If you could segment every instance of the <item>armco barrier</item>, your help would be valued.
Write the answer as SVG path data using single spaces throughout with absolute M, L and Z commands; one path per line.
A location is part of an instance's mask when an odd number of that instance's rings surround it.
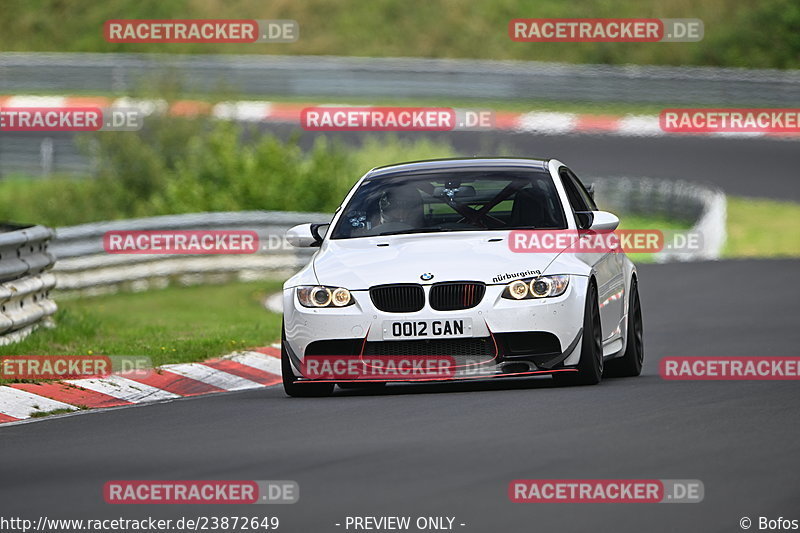
M 307 263 L 314 249 L 300 249 L 289 246 L 283 236 L 288 227 L 309 222 L 323 223 L 330 221 L 330 214 L 314 213 L 251 211 L 243 212 L 185 214 L 96 223 L 58 228 L 55 232 L 45 227 L 0 226 L 0 344 L 7 344 L 22 339 L 40 324 L 48 324 L 48 318 L 57 310 L 49 292 L 56 286 L 60 294 L 98 294 L 123 290 L 144 290 L 166 286 L 172 283 L 189 284 L 223 282 L 233 279 L 246 280 L 286 278 Z M 597 178 L 586 180 L 594 182 L 598 204 L 606 210 L 684 220 L 692 225 L 692 230 L 702 234 L 702 248 L 691 253 L 656 254 L 657 261 L 681 261 L 718 258 L 725 240 L 725 196 L 718 190 L 687 182 L 637 178 Z M 103 236 L 107 231 L 158 230 L 203 230 L 256 230 L 262 247 L 257 253 L 245 255 L 139 255 L 107 254 L 103 247 Z
M 284 231 L 294 225 L 309 222 L 325 223 L 332 219 L 330 214 L 254 211 L 244 212 L 186 214 L 88 224 L 57 229 L 52 249 L 58 260 L 54 270 L 59 291 L 95 294 L 120 290 L 144 290 L 168 285 L 172 283 L 187 284 L 288 277 L 307 262 L 314 249 L 300 249 L 289 246 L 283 239 Z M 614 211 L 684 220 L 692 226 L 692 230 L 702 232 L 702 248 L 691 253 L 656 254 L 657 261 L 679 261 L 718 258 L 725 239 L 725 196 L 718 190 L 686 182 L 635 178 L 596 178 L 595 182 L 598 201 L 601 207 Z M 184 230 L 207 229 L 252 230 L 258 233 L 262 248 L 256 254 L 240 255 L 119 255 L 106 253 L 103 249 L 103 234 L 113 230 Z
M 14 94 L 26 91 L 53 92 L 86 91 L 123 93 L 138 89 L 153 81 L 163 71 L 175 76 L 195 93 L 215 93 L 222 88 L 230 92 L 256 96 L 261 95 L 360 97 L 436 97 L 605 102 L 610 101 L 695 106 L 780 106 L 800 100 L 800 70 L 751 70 L 731 68 L 581 65 L 520 61 L 500 61 L 456 59 L 383 58 L 320 56 L 238 55 L 199 55 L 7 52 L 0 55 L 0 94 Z
M 611 211 L 683 221 L 691 224 L 691 231 L 700 234 L 702 246 L 697 250 L 689 252 L 673 252 L 663 251 L 656 254 L 655 258 L 658 262 L 704 260 L 711 260 L 720 258 L 726 238 L 726 198 L 722 190 L 688 181 L 640 178 L 614 177 L 594 179 L 595 187 L 595 196 L 600 207 Z
M 60 294 L 77 291 L 83 294 L 97 294 L 116 291 L 120 289 L 137 291 L 160 287 L 175 283 L 184 285 L 225 281 L 233 279 L 246 280 L 287 277 L 304 265 L 314 250 L 294 248 L 284 241 L 284 231 L 295 225 L 308 222 L 328 222 L 332 216 L 318 213 L 252 211 L 248 212 L 223 212 L 174 215 L 86 224 L 77 226 L 58 228 L 52 250 L 58 261 L 54 270 Z M 109 231 L 177 230 L 210 230 L 252 230 L 258 234 L 261 248 L 257 253 L 242 255 L 120 255 L 106 253 L 103 248 L 103 235 Z
M 46 272 L 54 265 L 54 257 L 48 250 L 48 243 L 54 234 L 51 229 L 41 226 L 0 225 L 0 345 L 10 344 L 25 337 L 41 324 L 47 324 L 47 320 L 56 310 L 56 305 L 50 297 L 50 292 L 54 287 L 56 280 L 52 273 Z
M 380 58 L 321 56 L 56 53 L 0 52 L 0 104 L 5 96 L 19 96 L 16 106 L 38 106 L 41 98 L 25 96 L 31 92 L 64 95 L 88 93 L 129 96 L 152 84 L 164 72 L 195 94 L 232 95 L 248 100 L 262 100 L 267 96 L 286 96 L 313 100 L 346 101 L 350 98 L 432 98 L 475 99 L 474 107 L 480 107 L 480 99 L 510 99 L 577 102 L 625 102 L 657 104 L 666 107 L 784 107 L 800 100 L 800 70 L 752 70 L 732 68 L 582 65 L 519 61 L 497 61 L 458 59 Z M 91 159 L 77 148 L 72 132 L 0 132 L 0 173 L 50 174 L 55 173 L 94 173 Z M 572 119 L 538 112 L 524 119 L 520 131 L 570 133 Z M 661 132 L 656 117 L 633 116 L 623 118 L 619 129 L 626 134 L 647 135 Z M 249 115 L 248 108 L 269 108 L 269 102 L 242 102 L 243 114 Z

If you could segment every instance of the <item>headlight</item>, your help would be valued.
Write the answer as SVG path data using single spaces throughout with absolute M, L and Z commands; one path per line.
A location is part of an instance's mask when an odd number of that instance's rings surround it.
M 508 285 L 507 290 L 511 298 L 518 299 L 525 299 L 528 295 L 528 284 L 520 280 L 518 280 L 513 282 Z
M 512 281 L 506 287 L 502 294 L 503 298 L 516 300 L 529 299 L 534 299 L 561 296 L 566 290 L 568 285 L 569 279 L 569 275 L 551 275 Z
M 297 296 L 300 303 L 305 307 L 314 308 L 337 307 L 343 307 L 354 304 L 354 300 L 349 290 L 339 287 L 315 286 L 301 286 L 296 289 Z
M 332 302 L 334 306 L 339 307 L 343 307 L 348 305 L 352 302 L 352 298 L 350 293 L 347 289 L 341 288 L 336 288 L 332 293 Z

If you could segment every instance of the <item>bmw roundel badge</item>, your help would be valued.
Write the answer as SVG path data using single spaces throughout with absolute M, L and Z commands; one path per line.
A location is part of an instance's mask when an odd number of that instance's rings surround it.
M 420 277 L 421 280 L 426 281 L 433 279 L 434 275 L 431 273 L 423 273 Z

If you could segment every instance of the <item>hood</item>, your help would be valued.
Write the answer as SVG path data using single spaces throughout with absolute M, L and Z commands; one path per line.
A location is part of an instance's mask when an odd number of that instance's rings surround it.
M 375 285 L 394 283 L 430 283 L 465 280 L 481 281 L 488 284 L 503 283 L 523 277 L 530 277 L 540 274 L 586 274 L 588 270 L 585 264 L 578 262 L 573 254 L 547 253 L 516 253 L 509 250 L 507 239 L 510 232 L 485 232 L 433 233 L 327 240 L 315 256 L 312 266 L 321 285 L 342 286 L 352 290 L 364 290 Z M 421 280 L 421 274 L 433 274 L 431 280 Z

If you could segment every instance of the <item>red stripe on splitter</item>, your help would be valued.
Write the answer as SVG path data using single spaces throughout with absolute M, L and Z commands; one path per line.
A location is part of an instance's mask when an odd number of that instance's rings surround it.
M 281 381 L 281 376 L 273 374 L 227 359 L 221 359 L 203 362 L 203 364 L 210 367 L 256 382 L 263 385 L 272 385 Z
M 3 423 L 16 421 L 21 420 L 14 417 L 0 413 L 0 424 Z
M 124 405 L 129 405 L 131 402 L 123 400 L 101 393 L 81 388 L 76 386 L 58 382 L 47 382 L 43 383 L 18 383 L 10 385 L 13 388 L 21 390 L 72 405 L 94 408 L 110 407 Z
M 158 372 L 152 371 L 144 375 L 137 373 L 124 374 L 123 377 L 160 389 L 182 396 L 191 396 L 219 392 L 223 392 L 224 389 L 177 374 L 163 370 Z
M 261 347 L 253 349 L 253 351 L 267 355 L 275 357 L 280 358 L 281 352 L 279 348 L 271 347 Z

